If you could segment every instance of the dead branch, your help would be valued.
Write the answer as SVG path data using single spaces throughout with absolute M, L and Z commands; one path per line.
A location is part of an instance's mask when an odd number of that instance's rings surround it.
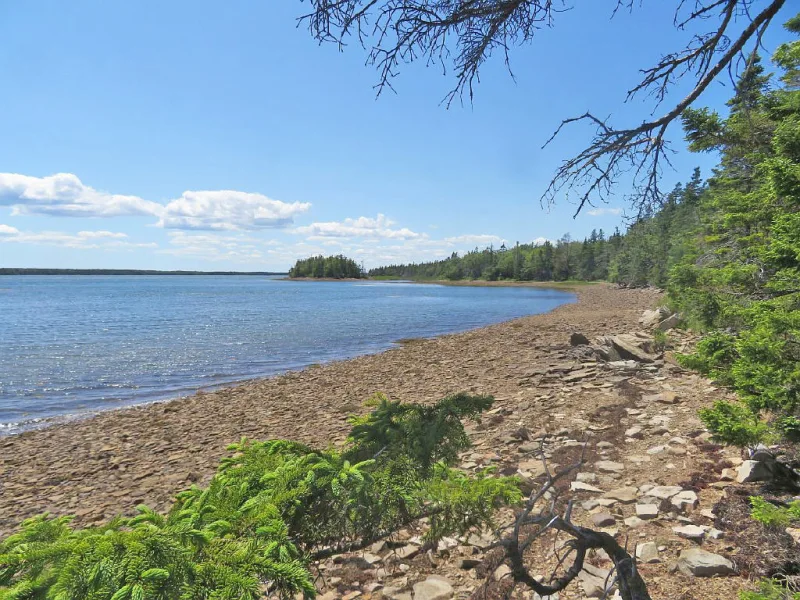
M 735 70 L 747 44 L 754 40 L 756 53 L 764 32 L 787 0 L 677 0 L 672 26 L 681 31 L 713 21 L 707 32 L 693 34 L 683 49 L 665 54 L 657 64 L 642 71 L 642 80 L 627 92 L 628 101 L 640 92 L 652 98 L 658 108 L 678 80 L 689 79 L 695 82 L 690 93 L 659 117 L 629 128 L 618 128 L 590 111 L 580 116 L 566 119 L 558 126 L 553 138 L 570 125 L 583 122 L 595 128 L 589 144 L 574 156 L 563 161 L 540 198 L 545 205 L 573 194 L 577 215 L 588 204 L 607 201 L 619 184 L 630 180 L 630 198 L 640 215 L 662 199 L 659 181 L 664 168 L 670 166 L 671 151 L 666 130 L 727 69 Z M 367 63 L 378 70 L 377 94 L 389 88 L 403 64 L 421 61 L 454 72 L 455 84 L 443 101 L 447 106 L 466 95 L 471 103 L 482 64 L 499 51 L 511 73 L 509 56 L 510 48 L 531 42 L 540 28 L 553 27 L 559 14 L 573 8 L 564 0 L 307 0 L 312 9 L 300 18 L 315 39 L 344 46 L 353 38 L 368 51 Z M 634 0 L 615 0 L 612 17 L 622 9 L 633 10 L 640 4 Z

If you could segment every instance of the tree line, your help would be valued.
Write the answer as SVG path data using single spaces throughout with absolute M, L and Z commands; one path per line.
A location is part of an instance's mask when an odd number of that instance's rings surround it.
M 362 267 L 354 260 L 341 254 L 339 255 L 325 257 L 320 255 L 297 260 L 295 264 L 289 271 L 289 276 L 293 278 L 321 278 L 344 279 L 356 279 L 365 277 Z

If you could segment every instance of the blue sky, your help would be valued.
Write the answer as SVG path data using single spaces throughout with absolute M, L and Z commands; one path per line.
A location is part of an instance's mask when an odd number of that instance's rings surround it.
M 532 45 L 512 51 L 513 81 L 497 56 L 485 65 L 474 103 L 444 108 L 440 103 L 454 81 L 438 69 L 411 64 L 394 83 L 398 93 L 375 97 L 376 71 L 364 65 L 365 52 L 354 43 L 342 54 L 334 46 L 319 46 L 295 20 L 309 5 L 296 0 L 130 2 L 30 0 L 0 4 L 0 267 L 286 270 L 299 256 L 345 252 L 370 266 L 391 262 L 431 259 L 491 243 L 555 239 L 567 232 L 580 239 L 596 227 L 609 231 L 622 223 L 622 197 L 573 218 L 574 206 L 564 199 L 544 210 L 538 200 L 558 162 L 587 141 L 587 130 L 573 129 L 544 150 L 540 148 L 561 119 L 591 110 L 630 125 L 648 116 L 654 107 L 645 98 L 624 105 L 625 91 L 638 82 L 638 71 L 685 42 L 689 33 L 672 30 L 672 2 L 645 0 L 642 7 L 609 20 L 615 0 L 600 0 L 561 15 L 554 30 L 543 30 Z M 715 158 L 685 153 L 675 128 L 676 173 L 665 173 L 665 185 L 687 179 L 694 165 L 708 174 Z M 700 103 L 721 108 L 732 89 L 716 83 Z M 787 36 L 777 24 L 764 41 L 770 51 Z M 686 86 L 676 87 L 672 99 L 686 94 Z M 792 15 L 786 8 L 776 24 Z

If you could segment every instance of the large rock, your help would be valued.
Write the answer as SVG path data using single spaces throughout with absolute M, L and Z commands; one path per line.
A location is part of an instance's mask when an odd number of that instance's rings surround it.
M 738 467 L 736 479 L 737 483 L 743 483 L 759 481 L 768 481 L 772 479 L 773 475 L 772 471 L 768 467 L 767 463 L 754 460 L 746 460 Z
M 589 339 L 583 334 L 578 332 L 573 332 L 570 337 L 570 344 L 573 346 L 578 346 L 589 345 L 590 343 Z
M 578 574 L 578 578 L 581 583 L 585 595 L 590 598 L 599 598 L 605 596 L 607 591 L 605 587 L 607 581 L 612 586 L 613 578 L 608 578 L 609 571 L 595 566 L 585 562 L 583 566 L 583 570 Z
M 637 544 L 636 549 L 636 558 L 643 563 L 656 563 L 660 562 L 658 547 L 655 542 L 647 542 L 645 543 Z
M 679 570 L 686 575 L 692 575 L 700 577 L 707 577 L 715 575 L 726 575 L 733 574 L 735 571 L 733 563 L 724 557 L 698 548 L 692 548 L 681 551 L 677 565 Z
M 689 513 L 695 509 L 699 503 L 698 495 L 693 491 L 689 490 L 684 490 L 670 498 L 670 503 L 680 512 L 685 513 Z
M 454 590 L 448 580 L 439 576 L 431 575 L 424 581 L 416 583 L 413 587 L 414 595 L 414 600 L 448 600 L 453 597 Z
M 611 342 L 615 350 L 618 352 L 622 359 L 628 360 L 632 360 L 643 363 L 653 363 L 656 357 L 649 351 L 649 341 L 630 334 L 623 334 L 611 337 Z
M 665 318 L 665 319 L 658 323 L 657 329 L 663 332 L 669 331 L 675 327 L 680 323 L 681 318 L 679 314 L 675 313 Z
M 653 310 L 645 310 L 638 322 L 645 328 L 652 328 L 656 326 L 669 315 L 669 311 L 664 307 L 659 307 Z
M 686 539 L 697 541 L 701 541 L 709 528 L 708 527 L 691 524 L 678 527 L 673 527 L 673 531 L 679 536 Z

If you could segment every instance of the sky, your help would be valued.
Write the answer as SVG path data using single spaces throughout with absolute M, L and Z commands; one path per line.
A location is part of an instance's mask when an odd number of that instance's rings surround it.
M 491 244 L 556 240 L 566 233 L 580 239 L 595 229 L 625 228 L 626 190 L 573 218 L 575 206 L 565 197 L 544 208 L 539 199 L 557 165 L 589 140 L 587 129 L 569 130 L 545 149 L 541 147 L 561 120 L 590 110 L 620 124 L 636 124 L 654 112 L 647 97 L 624 103 L 626 91 L 638 82 L 639 71 L 684 44 L 692 32 L 672 28 L 674 2 L 651 0 L 609 19 L 616 0 L 598 0 L 559 15 L 554 28 L 538 32 L 532 44 L 511 50 L 512 79 L 498 55 L 485 63 L 473 102 L 441 105 L 454 80 L 439 67 L 404 66 L 391 91 L 376 98 L 377 71 L 365 64 L 366 53 L 355 41 L 344 49 L 316 43 L 297 19 L 310 5 L 299 0 L 168 1 L 30 0 L 0 2 L 0 267 L 186 269 L 197 270 L 286 271 L 298 257 L 344 253 L 369 266 L 435 259 Z M 664 188 L 687 179 L 696 165 L 708 176 L 716 157 L 687 153 L 676 128 L 672 130 L 675 172 L 664 173 Z M 702 97 L 699 105 L 723 109 L 732 88 L 720 81 Z M 793 15 L 786 7 L 763 42 L 769 53 L 788 36 L 778 25 Z M 689 89 L 679 84 L 666 101 L 681 98 Z

